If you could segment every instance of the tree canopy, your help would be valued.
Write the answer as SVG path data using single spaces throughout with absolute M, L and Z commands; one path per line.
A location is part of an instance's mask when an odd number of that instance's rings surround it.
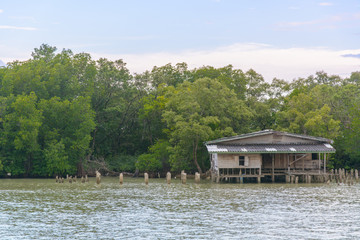
M 168 64 L 137 74 L 131 74 L 122 58 L 114 61 L 103 58 L 95 60 L 87 53 L 74 54 L 71 50 L 58 51 L 56 47 L 43 44 L 33 52 L 27 61 L 13 61 L 0 69 L 0 177 L 10 172 L 12 176 L 27 177 L 45 177 L 57 175 L 76 174 L 81 175 L 97 170 L 111 172 L 130 171 L 164 172 L 169 170 L 177 172 L 182 170 L 204 172 L 209 169 L 209 158 L 203 143 L 216 138 L 266 129 L 272 129 L 333 139 L 337 152 L 330 158 L 329 167 L 360 167 L 360 72 L 353 72 L 349 78 L 343 78 L 320 71 L 306 78 L 295 78 L 291 83 L 277 78 L 267 83 L 261 75 L 252 69 L 244 71 L 230 65 L 219 68 L 211 66 L 189 69 L 187 63 Z

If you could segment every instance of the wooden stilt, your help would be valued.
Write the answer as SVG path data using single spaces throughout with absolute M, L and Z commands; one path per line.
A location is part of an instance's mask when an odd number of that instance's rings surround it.
M 182 170 L 181 176 L 181 180 L 182 184 L 186 184 L 186 182 L 187 174 L 183 171 Z
M 144 180 L 146 185 L 148 185 L 149 181 L 149 178 L 148 173 L 144 173 Z
M 272 181 L 274 184 L 275 180 L 275 175 L 274 171 L 275 165 L 275 161 L 274 156 L 275 158 L 274 154 L 271 154 L 272 162 Z
M 358 169 L 355 169 L 355 179 L 357 183 L 359 179 L 359 176 Z
M 286 179 L 286 183 L 290 183 L 290 175 L 286 175 L 285 177 Z
M 123 183 L 123 173 L 120 173 L 119 176 L 119 182 L 121 186 Z
M 261 177 L 259 175 L 257 178 L 257 183 L 261 183 Z
M 170 184 L 171 182 L 171 173 L 169 172 L 167 172 L 166 177 L 167 183 Z
M 96 172 L 96 183 L 99 184 L 101 183 L 101 173 L 97 171 Z
M 199 183 L 200 181 L 200 175 L 197 171 L 195 174 L 195 183 Z

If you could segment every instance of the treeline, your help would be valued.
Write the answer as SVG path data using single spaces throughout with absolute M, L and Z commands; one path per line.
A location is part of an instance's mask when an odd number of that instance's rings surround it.
M 69 174 L 83 175 L 98 170 L 108 173 L 144 171 L 152 173 L 183 170 L 205 172 L 209 167 L 209 157 L 203 143 L 208 140 L 266 129 L 272 129 L 333 139 L 337 153 L 331 156 L 329 167 L 360 168 L 360 72 L 355 72 L 345 79 L 320 72 L 306 78 L 299 78 L 290 83 L 276 78 L 271 83 L 265 82 L 262 76 L 253 70 L 245 72 L 230 65 L 220 68 L 208 66 L 189 70 L 186 63 L 168 64 L 140 74 L 131 74 L 122 60 L 112 61 L 105 59 L 94 60 L 87 53 L 73 54 L 71 50 L 58 51 L 55 47 L 44 44 L 32 52 L 32 58 L 23 62 L 15 61 L 0 69 L 0 177 L 9 174 L 20 177 L 42 177 Z

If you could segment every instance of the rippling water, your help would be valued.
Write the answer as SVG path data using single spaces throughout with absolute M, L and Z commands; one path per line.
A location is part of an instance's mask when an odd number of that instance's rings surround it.
M 88 184 L 76 183 L 55 184 L 55 180 L 33 179 L 0 179 L 0 239 L 7 239 L 360 239 L 360 185 L 349 186 L 305 184 L 294 185 L 276 184 L 218 184 L 207 182 L 196 184 L 188 180 L 187 185 L 182 185 L 178 179 L 167 185 L 164 179 L 151 179 L 147 187 L 141 179 L 126 178 L 122 187 L 118 183 L 118 178 L 102 178 L 102 184 L 97 187 L 93 178 Z

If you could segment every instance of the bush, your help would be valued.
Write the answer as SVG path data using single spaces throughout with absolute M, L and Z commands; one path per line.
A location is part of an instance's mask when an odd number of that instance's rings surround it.
M 161 170 L 162 169 L 162 165 L 161 161 L 157 158 L 155 154 L 143 154 L 139 156 L 135 165 L 138 170 L 144 172 L 156 172 Z
M 127 155 L 118 155 L 111 158 L 108 158 L 106 161 L 108 165 L 110 170 L 117 172 L 135 172 L 135 165 L 137 158 L 137 156 Z

